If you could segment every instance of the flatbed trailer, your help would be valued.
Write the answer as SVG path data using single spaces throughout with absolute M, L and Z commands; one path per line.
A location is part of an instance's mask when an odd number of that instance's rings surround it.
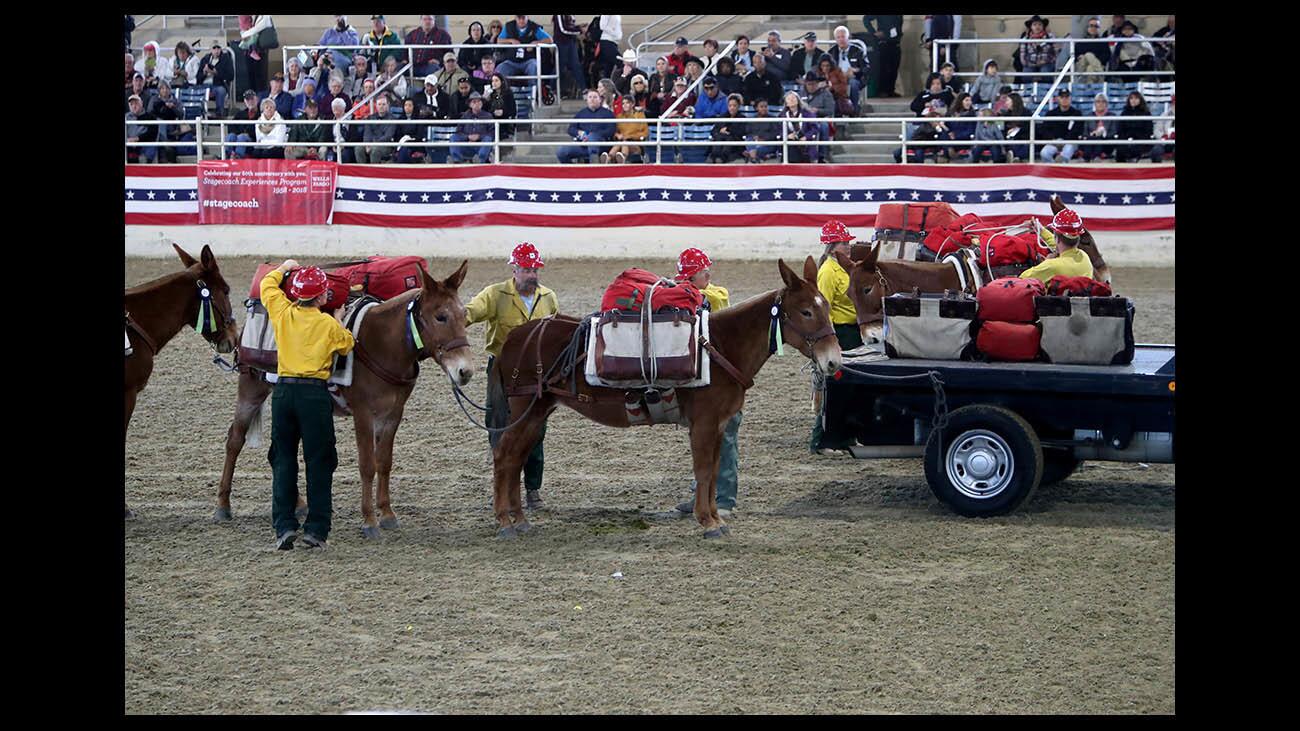
M 1066 479 L 1083 460 L 1158 463 L 1175 462 L 1175 346 L 1138 344 L 1128 365 L 1064 365 L 1045 363 L 1000 363 L 889 358 L 867 347 L 846 353 L 842 371 L 826 382 L 823 447 L 844 447 L 858 459 L 922 457 L 927 481 L 938 499 L 967 517 L 1007 514 L 1030 497 L 1040 484 L 1051 484 Z

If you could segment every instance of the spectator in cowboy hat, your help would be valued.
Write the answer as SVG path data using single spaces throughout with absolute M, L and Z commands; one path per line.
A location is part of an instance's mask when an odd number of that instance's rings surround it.
M 469 149 L 474 151 L 473 163 L 491 162 L 492 158 L 492 143 L 494 139 L 494 125 L 489 122 L 494 117 L 483 110 L 483 97 L 476 91 L 469 93 L 467 110 L 459 116 L 470 123 L 460 123 L 451 138 L 452 142 L 478 142 L 487 143 L 477 148 L 469 148 L 462 146 L 451 147 L 450 158 L 452 163 L 462 163 Z
M 621 63 L 616 66 L 609 78 L 614 84 L 619 94 L 627 94 L 630 90 L 630 81 L 632 77 L 641 73 L 636 65 L 637 55 L 634 50 L 628 49 L 621 55 Z
M 1048 42 L 1055 37 L 1047 28 L 1051 20 L 1035 15 L 1025 22 L 1026 31 L 1019 36 L 1027 41 L 1020 45 L 1017 56 L 1024 73 L 1050 73 L 1055 69 L 1056 59 L 1059 48 L 1056 44 Z

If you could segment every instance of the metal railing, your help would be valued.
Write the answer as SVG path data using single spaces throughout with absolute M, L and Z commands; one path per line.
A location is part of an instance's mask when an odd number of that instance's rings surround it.
M 705 68 L 697 79 L 688 85 L 686 92 L 683 96 L 679 96 L 668 109 L 664 110 L 661 116 L 670 116 L 677 107 L 688 95 L 692 94 L 697 87 L 708 77 L 721 59 L 725 57 L 734 49 L 736 42 L 734 40 L 723 49 L 719 51 Z
M 283 69 L 287 79 L 289 60 L 297 56 L 299 51 L 361 51 L 368 55 L 374 55 L 377 61 L 380 55 L 390 50 L 397 49 L 406 49 L 408 67 L 414 70 L 414 51 L 421 49 L 443 49 L 458 50 L 464 48 L 487 49 L 506 49 L 510 50 L 531 49 L 537 69 L 535 74 L 522 76 L 513 75 L 505 77 L 510 80 L 532 79 L 531 92 L 534 103 L 539 102 L 539 87 L 542 80 L 554 80 L 558 88 L 559 71 L 558 46 L 553 43 L 521 44 L 475 44 L 453 43 L 451 44 L 398 44 L 379 46 L 367 45 L 288 45 L 283 47 Z M 551 52 L 556 68 L 556 73 L 547 75 L 543 73 L 541 53 L 544 48 Z M 349 78 L 346 70 L 337 68 L 344 76 L 345 81 Z M 319 80 L 319 86 L 329 83 L 327 78 Z M 441 66 L 443 59 L 435 59 Z M 413 72 L 408 78 L 415 80 Z M 470 75 L 472 70 L 464 69 Z M 518 59 L 507 59 L 513 61 Z
M 339 160 L 345 147 L 392 147 L 444 148 L 493 146 L 493 159 L 500 163 L 502 144 L 517 148 L 540 147 L 586 147 L 607 148 L 629 145 L 643 148 L 642 159 L 649 160 L 646 150 L 655 148 L 655 164 L 663 163 L 662 148 L 749 146 L 782 148 L 781 163 L 788 163 L 790 147 L 819 147 L 836 145 L 848 148 L 901 147 L 901 164 L 909 164 L 908 148 L 919 147 L 962 148 L 987 147 L 1005 150 L 1027 146 L 1029 163 L 1034 161 L 1038 148 L 1045 145 L 1175 147 L 1175 139 L 1145 139 L 1089 138 L 1065 140 L 1036 138 L 1036 125 L 1060 123 L 1068 118 L 1038 118 L 1033 116 L 939 118 L 948 123 L 959 121 L 979 124 L 985 121 L 1026 123 L 1030 131 L 1026 139 L 981 140 L 908 140 L 908 125 L 932 123 L 932 119 L 912 117 L 871 118 L 834 117 L 830 118 L 748 117 L 693 119 L 684 118 L 635 120 L 654 129 L 654 134 L 643 140 L 564 140 L 502 141 L 500 126 L 589 124 L 593 119 L 485 119 L 481 120 L 369 119 L 347 121 L 291 119 L 274 122 L 283 125 L 320 124 L 335 129 L 338 124 L 353 125 L 395 124 L 404 126 L 435 127 L 445 133 L 450 128 L 473 124 L 492 124 L 494 138 L 490 141 L 453 141 L 449 140 L 348 142 L 336 140 L 333 133 L 329 142 L 299 142 L 263 143 L 225 139 L 227 126 L 243 127 L 261 123 L 257 120 L 125 120 L 124 125 L 189 125 L 196 128 L 196 139 L 192 141 L 126 141 L 125 147 L 196 147 L 199 159 L 203 159 L 204 148 L 219 147 L 218 159 L 226 159 L 227 147 L 333 147 Z M 806 123 L 846 125 L 899 124 L 898 139 L 877 140 L 789 139 L 785 133 L 785 123 L 796 124 Z M 708 140 L 678 139 L 674 130 L 672 139 L 664 139 L 664 128 L 711 125 L 719 123 L 780 125 L 782 139 Z M 1114 123 L 1122 121 L 1174 121 L 1174 116 L 1088 116 L 1068 117 L 1075 122 L 1108 120 Z M 220 133 L 217 141 L 203 142 L 204 128 L 218 127 Z M 620 120 L 616 118 L 606 123 L 612 129 Z
M 629 45 L 635 47 L 633 36 L 644 33 L 646 42 L 654 41 L 671 35 L 705 17 L 704 15 L 690 15 L 668 27 L 655 33 L 652 37 L 649 31 L 652 27 L 677 16 L 673 15 L 666 15 L 653 22 L 642 29 L 629 34 L 626 39 Z
M 1041 45 L 1048 44 L 1069 46 L 1069 59 L 1075 58 L 1075 48 L 1077 43 L 1122 43 L 1143 42 L 1151 44 L 1153 48 L 1162 43 L 1173 43 L 1160 39 L 1116 36 L 1104 38 L 1080 38 L 1068 37 L 1044 39 L 1015 38 L 979 39 L 933 39 L 931 50 L 932 61 L 931 72 L 936 73 L 940 70 L 939 49 L 943 45 L 945 62 L 952 62 L 952 46 L 960 44 L 989 44 L 1012 45 L 1017 47 L 1017 54 L 1021 45 Z M 1173 77 L 1176 71 L 1114 71 L 1103 69 L 1099 71 L 1072 71 L 1069 78 L 1072 84 L 1075 76 L 1164 76 Z M 1025 76 L 1040 77 L 1057 71 L 1031 72 L 1002 71 L 999 67 L 999 75 L 1016 77 Z M 956 72 L 954 76 L 977 77 L 983 74 L 982 67 L 980 71 Z

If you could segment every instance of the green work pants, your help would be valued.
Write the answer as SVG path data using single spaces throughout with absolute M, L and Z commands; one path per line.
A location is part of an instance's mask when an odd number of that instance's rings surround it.
M 489 356 L 487 367 L 488 379 L 485 422 L 489 428 L 502 428 L 512 423 L 508 399 L 501 381 L 492 377 L 492 370 L 495 357 Z M 547 426 L 543 424 L 537 443 L 529 454 L 525 463 L 523 473 L 523 483 L 526 490 L 537 490 L 541 489 L 544 467 L 544 441 Z M 489 442 L 494 449 L 499 439 L 500 433 L 488 432 Z
M 273 469 L 272 518 L 277 536 L 300 528 L 295 512 L 298 500 L 298 445 L 301 440 L 306 471 L 306 486 L 308 509 L 304 532 L 326 540 L 331 529 L 332 509 L 332 477 L 338 463 L 334 429 L 332 400 L 325 386 L 299 383 L 276 383 L 272 397 L 272 433 L 268 459 Z

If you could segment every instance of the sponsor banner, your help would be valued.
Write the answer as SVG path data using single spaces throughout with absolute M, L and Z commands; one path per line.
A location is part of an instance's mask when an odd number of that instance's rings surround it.
M 336 163 L 308 160 L 245 159 L 201 162 L 197 165 L 197 193 L 198 223 L 203 224 L 294 225 L 326 224 L 331 221 L 336 183 Z

